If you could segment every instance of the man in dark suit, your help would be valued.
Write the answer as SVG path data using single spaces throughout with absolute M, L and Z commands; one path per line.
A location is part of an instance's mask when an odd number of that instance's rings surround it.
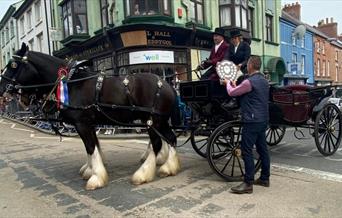
M 229 47 L 227 43 L 225 42 L 225 38 L 224 29 L 220 28 L 216 28 L 214 33 L 213 34 L 213 40 L 215 45 L 212 49 L 208 60 L 204 61 L 202 64 L 197 67 L 197 70 L 202 70 L 207 69 L 211 67 L 208 71 L 201 76 L 201 80 L 205 79 L 214 80 L 219 80 L 219 76 L 217 75 L 216 68 L 216 64 L 224 59 L 224 56 Z
M 231 40 L 232 44 L 230 45 L 228 50 L 225 55 L 224 59 L 227 60 L 232 61 L 245 75 L 247 72 L 247 62 L 251 54 L 251 50 L 250 45 L 246 42 L 242 40 L 242 36 L 239 30 L 232 30 L 230 33 Z

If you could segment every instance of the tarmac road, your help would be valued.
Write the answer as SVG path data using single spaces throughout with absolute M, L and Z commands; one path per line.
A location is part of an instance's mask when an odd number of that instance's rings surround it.
M 283 217 L 341 217 L 342 211 L 342 175 L 335 171 L 325 175 L 316 170 L 308 171 L 302 166 L 291 165 L 293 168 L 286 168 L 284 163 L 278 164 L 274 158 L 271 179 L 271 187 L 267 188 L 255 186 L 253 195 L 236 195 L 229 192 L 230 188 L 239 183 L 227 183 L 218 178 L 211 170 L 206 160 L 191 152 L 186 148 L 178 149 L 182 164 L 182 170 L 177 176 L 165 178 L 156 177 L 155 181 L 139 186 L 135 186 L 130 183 L 130 177 L 139 166 L 139 157 L 146 147 L 146 140 L 142 139 L 112 140 L 100 140 L 106 157 L 106 164 L 109 175 L 109 183 L 107 187 L 94 191 L 84 191 L 85 183 L 78 174 L 79 169 L 86 160 L 86 154 L 82 142 L 77 138 L 64 138 L 64 142 L 59 142 L 59 138 L 37 132 L 6 120 L 0 120 L 0 217 L 120 217 L 124 216 L 133 217 Z

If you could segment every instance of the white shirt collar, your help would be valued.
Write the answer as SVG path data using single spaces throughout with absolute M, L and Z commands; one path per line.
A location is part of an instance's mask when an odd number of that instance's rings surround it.
M 216 53 L 218 49 L 224 41 L 223 39 L 219 44 L 215 45 L 215 53 Z

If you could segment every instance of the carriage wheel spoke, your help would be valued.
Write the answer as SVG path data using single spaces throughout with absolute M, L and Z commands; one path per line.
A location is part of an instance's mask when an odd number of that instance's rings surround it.
M 233 156 L 232 154 L 223 168 L 222 167 L 221 173 L 223 173 L 231 160 Z
M 233 161 L 231 174 L 232 178 L 234 174 L 235 163 L 235 159 L 236 157 L 234 154 L 233 156 Z
M 241 174 L 244 175 L 243 168 L 242 170 L 242 165 L 240 160 L 237 156 L 237 160 L 240 170 Z
M 336 147 L 336 146 L 333 140 L 332 135 L 333 134 L 329 134 L 329 139 L 330 139 L 332 144 L 331 144 L 333 148 L 333 151 Z M 330 153 L 330 148 L 329 151 Z

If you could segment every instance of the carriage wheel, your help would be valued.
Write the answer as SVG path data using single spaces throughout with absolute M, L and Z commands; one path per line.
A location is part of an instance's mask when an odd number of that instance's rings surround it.
M 269 146 L 274 146 L 280 143 L 283 138 L 285 134 L 286 128 L 283 126 L 279 126 L 271 125 L 267 128 L 266 133 L 266 141 Z
M 315 121 L 315 128 L 314 132 L 315 142 L 319 152 L 325 156 L 328 156 L 334 154 L 338 148 L 340 144 L 342 135 L 341 136 L 342 122 L 342 117 L 341 113 L 339 109 L 336 105 L 332 104 L 326 104 L 323 108 L 318 114 Z
M 191 131 L 191 144 L 196 153 L 205 158 L 207 157 L 207 153 L 208 139 L 212 131 L 205 126 L 204 125 L 200 125 L 197 129 Z
M 242 153 L 240 148 L 241 140 L 241 123 L 237 121 L 233 121 L 231 122 L 227 122 L 221 125 L 214 130 L 209 139 L 207 152 L 208 156 L 207 158 L 210 166 L 214 171 L 217 175 L 228 181 L 239 181 L 243 180 L 244 172 L 244 163 L 242 157 Z M 256 151 L 253 151 L 255 160 L 255 173 L 260 169 L 261 165 L 259 158 L 259 156 Z

